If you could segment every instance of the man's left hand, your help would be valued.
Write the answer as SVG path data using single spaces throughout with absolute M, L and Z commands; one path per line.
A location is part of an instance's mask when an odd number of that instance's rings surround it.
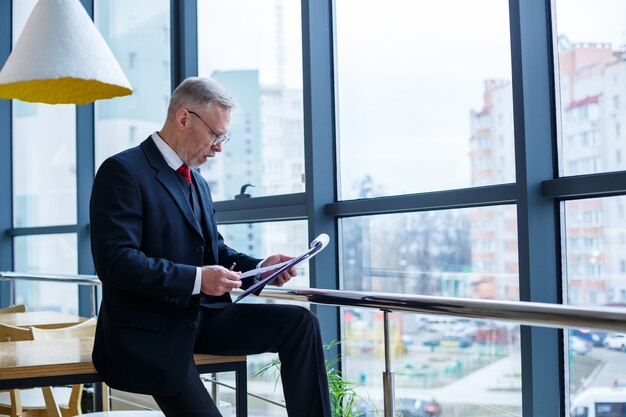
M 280 287 L 286 283 L 293 277 L 297 275 L 296 267 L 292 267 L 275 278 L 272 284 L 273 285 Z M 280 254 L 269 256 L 263 264 L 263 266 L 268 266 L 273 265 L 293 259 L 293 257 L 288 256 Z M 268 277 L 273 271 L 269 271 L 261 276 L 263 278 Z

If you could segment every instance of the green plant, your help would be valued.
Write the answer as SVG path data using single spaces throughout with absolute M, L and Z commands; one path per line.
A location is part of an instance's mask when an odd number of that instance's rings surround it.
M 339 358 L 325 361 L 326 370 L 329 384 L 329 394 L 331 399 L 332 413 L 333 417 L 358 417 L 357 400 L 362 401 L 366 406 L 368 402 L 355 391 L 359 384 L 345 380 L 342 375 L 341 371 L 337 369 L 337 365 Z M 271 371 L 276 383 L 274 387 L 276 389 L 279 380 L 280 372 L 280 363 L 279 359 L 273 359 L 258 370 L 252 375 L 257 376 L 261 376 Z M 325 350 L 330 350 L 342 342 L 335 340 L 324 346 Z

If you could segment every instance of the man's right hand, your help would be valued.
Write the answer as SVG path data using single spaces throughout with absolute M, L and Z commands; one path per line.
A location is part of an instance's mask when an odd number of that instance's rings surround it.
M 201 292 L 208 295 L 215 296 L 219 296 L 232 291 L 232 289 L 240 287 L 242 283 L 239 277 L 242 272 L 231 271 L 219 265 L 215 265 L 213 266 L 203 266 L 201 269 Z

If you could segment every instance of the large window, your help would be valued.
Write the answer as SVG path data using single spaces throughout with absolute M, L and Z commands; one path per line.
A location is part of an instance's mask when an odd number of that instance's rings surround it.
M 346 218 L 341 221 L 342 280 L 344 289 L 396 293 L 507 300 L 519 300 L 516 216 L 515 206 L 495 206 L 482 208 Z M 436 402 L 444 415 L 486 415 L 487 410 L 499 410 L 492 415 L 518 415 L 521 407 L 521 391 L 519 327 L 490 320 L 471 321 L 458 318 L 401 313 L 393 313 L 390 318 L 391 347 L 396 373 L 396 397 L 400 403 L 414 403 L 421 400 Z M 370 398 L 369 408 L 381 408 L 382 381 L 379 374 L 384 367 L 382 345 L 382 312 L 345 307 L 342 315 L 346 357 L 345 363 L 348 379 L 359 383 L 359 392 L 363 398 Z
M 558 0 L 556 4 L 556 22 L 558 33 L 558 72 L 560 87 L 560 104 L 562 124 L 560 163 L 561 175 L 573 175 L 622 170 L 626 167 L 626 62 L 623 49 L 626 42 L 626 23 L 618 17 L 626 13 L 626 3 L 613 0 L 602 0 L 591 3 L 580 0 Z
M 224 146 L 222 154 L 201 167 L 201 173 L 210 183 L 214 200 L 228 200 L 240 193 L 242 185 L 253 184 L 246 192 L 254 197 L 300 192 L 304 191 L 304 147 L 300 2 L 265 0 L 252 2 L 240 0 L 230 1 L 198 0 L 198 49 L 199 75 L 215 79 L 231 93 L 239 105 L 232 115 L 229 135 L 233 139 Z
M 566 176 L 623 170 L 626 166 L 626 130 L 626 62 L 624 58 L 625 33 L 626 25 L 619 16 L 626 11 L 626 4 L 620 1 L 604 0 L 591 3 L 577 0 L 557 0 L 556 5 L 556 23 L 558 34 L 558 74 L 560 89 L 561 131 L 559 161 L 560 174 Z M 563 204 L 564 243 L 565 261 L 564 275 L 567 303 L 584 306 L 626 306 L 626 258 L 623 254 L 626 247 L 626 200 L 622 197 L 571 200 Z M 572 409 L 582 410 L 586 406 L 595 407 L 594 403 L 621 385 L 626 378 L 626 370 L 621 365 L 626 344 L 623 334 L 584 329 L 568 331 L 569 386 Z
M 50 105 L 29 103 L 13 100 L 12 156 L 13 160 L 13 228 L 39 227 L 77 224 L 76 176 L 76 128 L 75 105 Z M 77 261 L 76 235 L 40 235 L 17 237 L 13 239 L 14 255 L 14 271 L 21 272 L 76 273 Z M 19 282 L 14 286 L 15 302 L 27 304 L 30 310 L 51 310 L 74 313 L 78 311 L 77 286 L 29 282 Z M 13 39 L 15 44 L 36 1 L 13 1 Z
M 601 198 L 564 202 L 565 245 L 567 302 L 574 305 L 593 306 L 626 307 L 626 197 L 621 197 Z M 622 366 L 626 349 L 626 334 L 584 329 L 577 329 L 569 332 L 568 344 L 570 377 L 569 385 L 572 404 L 577 405 L 596 395 L 602 395 L 602 390 L 609 392 L 622 385 L 626 379 L 626 369 Z
M 76 153 L 75 142 L 76 136 L 75 107 L 71 105 L 51 105 L 27 103 L 13 100 L 13 197 L 14 227 L 29 227 L 76 223 Z M 15 44 L 34 6 L 37 1 L 20 1 L 13 3 L 13 38 Z
M 471 320 L 440 316 L 403 313 L 391 313 L 389 317 L 390 344 L 395 380 L 396 411 L 406 416 L 417 415 L 424 406 L 442 416 L 521 416 L 521 387 L 519 326 L 491 320 Z M 383 315 L 382 311 L 345 308 L 342 312 L 344 327 L 345 376 L 347 380 L 357 383 L 360 397 L 357 408 L 367 416 L 383 415 L 383 400 L 382 371 L 385 367 L 383 345 Z
M 224 225 L 220 225 L 218 228 L 223 237 L 226 244 L 236 250 L 261 259 L 271 255 L 279 253 L 289 256 L 293 256 L 305 252 L 308 248 L 306 221 L 287 221 L 285 222 L 270 222 Z M 308 265 L 305 261 L 297 267 L 298 275 L 287 284 L 288 287 L 309 287 L 309 278 Z M 216 216 L 219 222 L 219 211 Z
M 302 253 L 308 249 L 306 221 L 288 221 L 286 222 L 272 222 L 224 225 L 218 227 L 227 245 L 241 252 L 261 258 L 277 253 L 292 256 Z M 276 367 L 271 367 L 268 372 L 258 372 L 277 358 L 277 354 L 267 353 L 259 355 L 248 356 L 248 390 L 275 401 L 284 403 L 284 399 L 279 374 Z M 277 417 L 286 415 L 285 409 L 254 397 L 248 397 L 249 415 L 273 416 Z M 303 263 L 297 269 L 298 275 L 291 280 L 285 287 L 309 287 L 309 273 L 307 264 Z M 251 295 L 241 302 L 252 303 L 272 303 L 276 301 Z M 222 389 L 222 398 L 233 405 L 235 401 L 233 393 Z M 234 383 L 234 376 L 227 376 L 222 380 Z
M 518 271 L 516 214 L 514 206 L 495 206 L 485 208 L 346 218 L 341 221 L 342 255 L 341 256 L 343 289 L 474 298 L 518 300 Z
M 508 3 L 501 1 L 479 1 L 448 0 L 435 2 L 394 0 L 385 3 L 383 9 L 379 1 L 337 0 L 336 5 L 336 20 L 338 127 L 338 140 L 340 175 L 340 199 L 363 198 L 363 183 L 370 182 L 372 195 L 391 195 L 465 187 L 515 181 L 514 162 Z
M 137 145 L 154 132 L 161 128 L 165 120 L 170 94 L 170 2 L 166 0 L 115 0 L 113 1 L 95 1 L 95 23 L 110 47 L 133 88 L 133 94 L 129 96 L 96 102 L 95 149 L 96 168 L 108 157 L 120 151 Z
M 77 274 L 77 243 L 75 234 L 50 234 L 15 237 L 14 241 L 15 253 L 15 270 L 20 272 L 48 274 Z M 65 313 L 78 314 L 78 294 L 75 284 L 49 283 L 22 281 L 16 281 L 16 304 L 26 304 L 29 310 L 59 311 Z
M 75 146 L 76 128 L 74 106 L 68 105 L 51 105 L 27 103 L 14 100 L 13 109 L 13 163 L 13 189 L 15 190 L 13 198 L 14 227 L 29 227 L 76 224 L 76 150 Z

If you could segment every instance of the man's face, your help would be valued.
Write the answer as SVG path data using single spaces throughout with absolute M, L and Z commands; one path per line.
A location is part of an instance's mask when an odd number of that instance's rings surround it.
M 215 156 L 216 152 L 221 152 L 223 143 L 215 144 L 216 138 L 226 134 L 230 123 L 230 110 L 214 102 L 203 108 L 186 109 L 187 118 L 186 122 L 190 125 L 181 152 L 181 156 L 190 168 L 197 168 L 207 162 L 208 158 Z

